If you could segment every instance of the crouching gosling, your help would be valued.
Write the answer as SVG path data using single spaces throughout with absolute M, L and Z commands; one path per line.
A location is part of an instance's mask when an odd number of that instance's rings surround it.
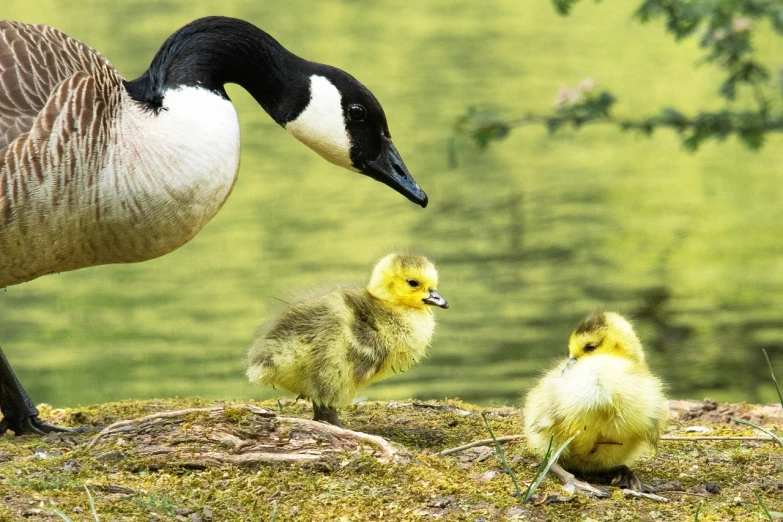
M 575 435 L 552 469 L 569 490 L 579 489 L 593 496 L 608 496 L 608 492 L 577 479 L 568 471 L 580 474 L 613 473 L 615 477 L 612 483 L 645 492 L 650 490 L 628 468 L 639 456 L 655 448 L 667 421 L 668 409 L 661 381 L 651 373 L 647 365 L 641 343 L 629 322 L 616 313 L 597 313 L 583 320 L 571 335 L 569 342 L 569 356 L 547 373 L 527 396 L 523 410 L 525 429 L 531 450 L 542 457 L 546 452 L 551 438 L 553 451 Z

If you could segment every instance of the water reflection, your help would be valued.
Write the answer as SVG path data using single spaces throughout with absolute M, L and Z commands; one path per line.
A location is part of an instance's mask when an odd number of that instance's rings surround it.
M 64 406 L 133 397 L 196 396 L 215 398 L 270 397 L 274 392 L 245 384 L 243 366 L 249 338 L 259 321 L 282 299 L 320 282 L 362 279 L 380 255 L 402 246 L 420 250 L 436 261 L 452 308 L 441 314 L 431 357 L 412 371 L 365 390 L 369 398 L 458 397 L 479 402 L 512 402 L 553 359 L 564 354 L 570 329 L 584 315 L 600 307 L 634 317 L 655 369 L 665 375 L 672 396 L 756 401 L 774 399 L 760 348 L 766 348 L 778 366 L 783 360 L 783 248 L 780 241 L 781 148 L 771 144 L 755 155 L 731 143 L 705 147 L 698 155 L 685 155 L 673 137 L 662 133 L 647 141 L 607 129 L 549 137 L 542 128 L 521 129 L 488 153 L 467 150 L 458 169 L 448 170 L 445 149 L 452 122 L 472 103 L 523 111 L 548 109 L 559 86 L 589 73 L 631 97 L 662 77 L 649 106 L 714 99 L 710 78 L 689 77 L 688 93 L 673 80 L 699 58 L 696 51 L 675 47 L 661 31 L 637 28 L 619 6 L 601 5 L 575 19 L 559 19 L 547 2 L 432 2 L 415 7 L 376 2 L 221 3 L 208 1 L 37 3 L 5 0 L 3 17 L 53 25 L 101 50 L 129 79 L 141 74 L 166 36 L 197 16 L 220 13 L 249 19 L 303 56 L 345 68 L 371 88 L 385 107 L 394 141 L 412 173 L 432 199 L 424 211 L 382 185 L 330 166 L 278 128 L 244 91 L 230 88 L 243 128 L 241 176 L 225 208 L 195 240 L 167 257 L 138 265 L 104 267 L 53 276 L 11 288 L 0 296 L 0 341 L 35 399 Z M 622 47 L 628 52 L 609 57 L 602 49 Z

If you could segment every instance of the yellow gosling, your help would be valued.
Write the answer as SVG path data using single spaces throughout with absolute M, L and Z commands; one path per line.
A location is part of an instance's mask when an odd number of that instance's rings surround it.
M 338 289 L 324 295 L 295 304 L 271 321 L 261 326 L 254 337 L 249 354 L 247 374 L 250 380 L 282 388 L 313 402 L 314 419 L 339 425 L 336 409 L 349 405 L 360 389 L 391 374 L 405 371 L 425 356 L 433 335 L 435 322 L 430 306 L 448 308 L 448 304 L 437 292 L 438 274 L 433 264 L 424 256 L 394 252 L 378 262 L 367 288 Z
M 559 363 L 547 373 L 527 396 L 523 412 L 526 433 L 531 450 L 543 457 L 552 436 L 555 449 L 572 436 L 577 435 L 552 469 L 569 490 L 579 489 L 594 496 L 609 496 L 607 491 L 576 479 L 569 471 L 582 474 L 612 472 L 618 473 L 612 484 L 625 486 L 644 492 L 650 491 L 628 468 L 638 457 L 655 448 L 666 423 L 668 411 L 661 381 L 651 373 L 646 363 L 641 343 L 629 322 L 616 313 L 596 313 L 585 319 L 572 333 L 569 342 L 569 358 Z

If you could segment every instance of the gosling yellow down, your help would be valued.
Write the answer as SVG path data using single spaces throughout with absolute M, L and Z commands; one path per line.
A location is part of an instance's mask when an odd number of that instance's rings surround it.
M 618 473 L 614 483 L 642 491 L 650 491 L 628 468 L 638 457 L 655 448 L 666 423 L 668 411 L 661 381 L 651 373 L 646 363 L 641 343 L 629 322 L 616 313 L 607 312 L 590 315 L 572 332 L 569 342 L 569 358 L 557 364 L 527 396 L 523 411 L 525 429 L 531 450 L 541 456 L 545 455 L 551 436 L 553 451 L 571 437 L 576 436 L 560 457 L 554 472 L 570 490 L 579 489 L 595 496 L 605 496 L 609 493 L 579 480 L 565 470 L 582 474 L 610 472 Z
M 433 336 L 435 321 L 429 306 L 448 308 L 448 304 L 437 292 L 438 275 L 435 266 L 424 256 L 396 252 L 383 258 L 375 267 L 367 288 L 338 289 L 321 296 L 295 304 L 275 319 L 261 326 L 256 333 L 250 350 L 247 374 L 250 380 L 281 388 L 312 401 L 315 419 L 340 426 L 336 411 L 350 403 L 360 389 L 393 373 L 405 371 L 424 356 Z

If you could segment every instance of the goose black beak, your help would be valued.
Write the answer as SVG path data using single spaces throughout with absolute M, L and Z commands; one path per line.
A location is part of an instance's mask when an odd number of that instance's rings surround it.
M 564 367 L 561 373 L 561 375 L 566 373 L 571 367 L 573 367 L 577 360 L 576 358 L 570 358 L 569 360 Z
M 368 162 L 360 169 L 362 173 L 392 188 L 423 208 L 427 207 L 428 199 L 426 194 L 413 179 L 392 142 L 387 137 L 383 136 L 382 141 L 382 149 L 377 159 Z
M 434 290 L 430 290 L 430 294 L 428 298 L 423 299 L 423 302 L 427 304 L 437 306 L 445 309 L 449 309 L 449 304 L 438 292 Z

